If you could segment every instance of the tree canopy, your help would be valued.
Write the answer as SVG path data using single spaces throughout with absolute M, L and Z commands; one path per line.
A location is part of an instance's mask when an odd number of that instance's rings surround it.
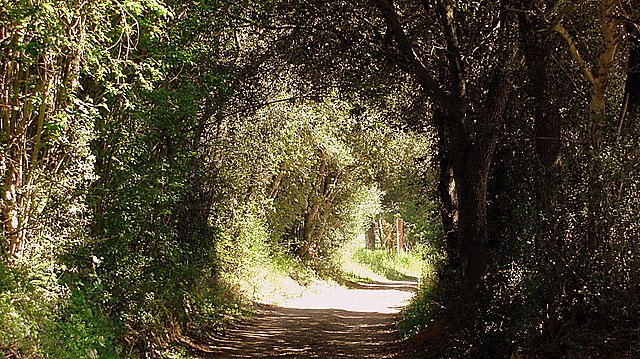
M 346 242 L 362 234 L 382 216 L 402 216 L 407 222 L 408 246 L 426 248 L 437 272 L 424 283 L 405 316 L 417 319 L 410 331 L 420 353 L 434 357 L 629 357 L 639 355 L 639 228 L 640 5 L 637 0 L 563 0 L 489 1 L 421 0 L 303 1 L 275 0 L 101 1 L 35 0 L 0 2 L 0 167 L 1 178 L 0 354 L 30 357 L 96 357 L 155 356 L 179 335 L 189 335 L 222 320 L 233 305 L 225 302 L 225 277 L 265 258 L 281 258 L 323 275 L 338 272 L 335 254 Z

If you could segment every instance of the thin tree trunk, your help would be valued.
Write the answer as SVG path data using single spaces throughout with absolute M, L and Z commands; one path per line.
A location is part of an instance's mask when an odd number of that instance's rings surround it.
M 396 252 L 399 256 L 404 250 L 404 222 L 402 218 L 400 217 L 396 217 L 395 221 L 396 225 L 395 224 L 396 232 Z
M 366 248 L 374 250 L 375 248 L 376 243 L 375 239 L 376 237 L 376 233 L 375 235 L 376 230 L 374 222 L 372 221 L 366 233 Z
M 322 158 L 317 174 L 316 180 L 309 198 L 309 207 L 303 218 L 301 238 L 302 243 L 296 248 L 296 254 L 301 258 L 307 257 L 313 244 L 313 232 L 314 226 L 324 200 L 325 186 L 327 174 L 326 174 L 329 164 L 327 158 Z M 321 198 L 316 198 L 320 195 Z
M 12 262 L 28 250 L 29 240 L 37 234 L 33 231 L 37 226 L 36 217 L 47 201 L 47 190 L 60 168 L 65 157 L 64 151 L 48 142 L 46 138 L 45 123 L 51 118 L 63 112 L 70 104 L 70 94 L 75 90 L 79 69 L 79 64 L 83 49 L 84 35 L 83 14 L 72 19 L 75 25 L 59 36 L 66 36 L 68 40 L 74 44 L 73 48 L 60 49 L 42 48 L 35 59 L 24 50 L 24 45 L 34 40 L 35 34 L 27 27 L 25 31 L 14 28 L 15 24 L 6 24 L 0 25 L 3 61 L 1 68 L 2 72 L 0 79 L 0 132 L 5 145 L 0 156 L 4 170 L 2 182 L 2 201 L 0 205 L 0 215 L 2 222 L 2 232 L 6 242 L 1 246 L 8 261 Z
M 285 172 L 281 169 L 280 171 L 276 176 L 272 182 L 267 198 L 271 199 L 275 199 L 277 196 L 280 189 L 281 184 L 284 177 Z

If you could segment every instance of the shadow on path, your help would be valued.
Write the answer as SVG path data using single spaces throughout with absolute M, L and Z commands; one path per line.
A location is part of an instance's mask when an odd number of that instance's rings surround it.
M 356 289 L 379 290 L 393 290 L 404 291 L 412 293 L 416 291 L 416 284 L 418 279 L 414 277 L 409 277 L 409 280 L 388 282 L 356 283 L 348 287 Z
M 363 283 L 352 289 L 340 287 L 295 299 L 282 306 L 261 305 L 255 317 L 243 323 L 228 328 L 223 336 L 213 336 L 190 343 L 195 353 L 202 358 L 397 358 L 401 338 L 394 324 L 397 318 L 397 311 L 407 303 L 416 286 L 416 282 L 389 282 Z

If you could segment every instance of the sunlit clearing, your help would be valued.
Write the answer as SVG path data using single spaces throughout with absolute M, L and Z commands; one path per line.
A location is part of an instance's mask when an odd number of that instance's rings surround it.
M 362 235 L 346 243 L 342 248 L 339 254 L 343 272 L 355 278 L 374 281 L 399 280 L 419 281 L 422 276 L 426 264 L 419 254 L 411 252 L 405 252 L 398 254 L 383 249 L 373 250 L 365 249 L 365 237 Z
M 405 281 L 386 281 L 381 282 L 362 284 L 357 287 L 352 289 L 333 285 L 325 285 L 324 288 L 316 288 L 317 292 L 313 294 L 298 298 L 293 298 L 283 303 L 283 307 L 303 309 L 334 309 L 355 312 L 397 313 L 407 303 L 413 295 L 413 291 L 416 283 Z

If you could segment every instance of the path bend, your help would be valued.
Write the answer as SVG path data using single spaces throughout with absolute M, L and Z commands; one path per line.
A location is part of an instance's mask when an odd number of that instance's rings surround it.
M 223 336 L 201 340 L 193 345 L 199 358 L 397 358 L 401 358 L 401 338 L 395 326 L 400 309 L 406 305 L 416 289 L 416 282 L 406 281 L 382 281 L 371 283 L 362 283 L 350 288 L 331 286 L 290 300 L 279 306 L 261 304 L 255 316 L 247 321 L 228 328 Z

